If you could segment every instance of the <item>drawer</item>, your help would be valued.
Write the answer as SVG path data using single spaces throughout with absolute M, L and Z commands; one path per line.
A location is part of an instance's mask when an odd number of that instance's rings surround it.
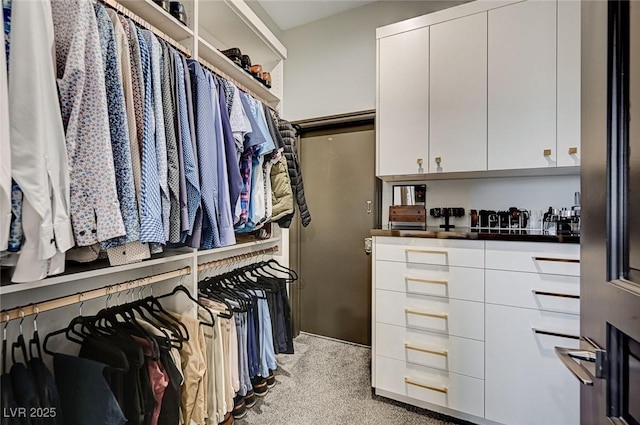
M 486 241 L 486 268 L 491 269 L 565 275 L 580 276 L 580 246 L 576 244 L 554 243 L 516 242 L 504 242 Z
M 377 289 L 376 294 L 376 322 L 430 331 L 479 340 L 484 340 L 484 304 L 476 302 L 432 297 Z
M 451 266 L 440 266 L 428 264 L 406 263 L 386 261 L 376 261 L 376 288 L 417 294 L 484 302 L 484 273 L 482 269 Z
M 445 407 L 480 417 L 484 417 L 484 381 L 482 380 L 422 366 L 416 365 L 385 357 L 376 356 L 376 388 L 422 401 Z
M 480 341 L 441 334 L 428 332 L 386 324 L 378 323 L 376 327 L 376 355 L 387 357 L 410 363 L 448 371 L 481 379 L 484 379 L 484 342 Z
M 387 237 L 375 237 L 375 244 L 376 260 L 384 260 L 400 262 L 470 267 L 484 268 L 484 242 L 480 241 L 432 239 L 422 238 Z
M 533 332 L 531 328 L 579 336 L 579 316 L 575 315 L 493 305 L 487 305 L 486 364 L 485 386 L 486 392 L 486 418 L 499 423 L 507 424 L 530 425 L 550 424 L 559 425 L 574 425 L 580 423 L 579 409 L 580 383 L 562 363 L 555 353 L 555 346 L 579 348 L 579 340 L 565 337 Z
M 580 277 L 570 276 L 516 272 L 492 270 L 486 270 L 486 303 L 496 304 L 575 314 L 580 314 Z

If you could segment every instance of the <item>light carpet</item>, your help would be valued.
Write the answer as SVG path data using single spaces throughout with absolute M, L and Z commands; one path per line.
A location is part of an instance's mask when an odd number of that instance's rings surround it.
M 239 425 L 349 425 L 353 424 L 374 425 L 454 425 L 467 424 L 448 417 L 372 395 L 370 373 L 370 364 L 371 352 L 369 348 L 301 333 L 294 341 L 295 354 L 291 355 L 282 354 L 277 356 L 279 366 L 276 372 L 276 386 L 250 410 L 245 418 L 235 422 Z

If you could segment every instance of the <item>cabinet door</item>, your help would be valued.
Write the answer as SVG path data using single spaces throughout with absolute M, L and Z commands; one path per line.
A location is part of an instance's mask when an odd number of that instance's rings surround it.
M 431 26 L 430 41 L 430 105 L 429 172 L 453 172 L 486 170 L 487 166 L 487 13 L 480 13 Z
M 558 83 L 557 100 L 558 113 L 557 158 L 558 166 L 580 166 L 581 124 L 581 3 L 577 1 L 558 1 L 558 71 L 557 79 Z
M 489 11 L 488 24 L 488 170 L 552 167 L 556 165 L 556 1 L 526 1 Z
M 579 336 L 579 315 L 547 312 L 537 310 L 491 305 L 486 305 L 485 380 L 485 413 L 487 419 L 504 424 L 533 425 L 549 424 L 558 425 L 574 425 L 580 423 L 579 408 L 580 384 L 555 355 L 554 346 L 578 348 L 578 340 L 533 332 L 532 327 L 542 331 L 561 333 Z
M 377 163 L 377 176 L 414 174 L 426 171 L 428 156 L 429 82 L 429 28 L 425 27 L 380 39 L 378 47 L 378 86 L 377 135 L 378 140 Z M 419 158 L 426 162 L 421 166 L 417 163 Z

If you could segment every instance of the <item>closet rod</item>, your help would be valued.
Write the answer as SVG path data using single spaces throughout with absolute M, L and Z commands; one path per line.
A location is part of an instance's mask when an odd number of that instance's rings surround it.
M 277 112 L 268 102 L 251 90 L 242 84 L 210 63 L 203 59 L 199 58 L 198 60 L 200 64 L 215 74 L 233 83 L 236 87 L 252 96 L 256 99 L 260 101 L 270 109 L 275 112 Z
M 191 274 L 192 268 L 188 266 L 183 268 L 172 271 L 123 282 L 88 291 L 75 294 L 11 309 L 0 311 L 0 323 L 15 319 L 20 318 L 79 303 L 120 292 L 139 288 L 166 280 Z
M 122 15 L 129 18 L 139 25 L 146 28 L 184 54 L 188 57 L 192 56 L 192 51 L 181 44 L 140 17 L 129 10 L 124 6 L 115 0 L 100 0 L 101 2 L 115 10 Z
M 255 257 L 262 255 L 274 253 L 279 251 L 278 245 L 273 247 L 254 251 L 250 253 L 229 257 L 214 261 L 205 263 L 198 265 L 198 272 L 202 271 L 243 260 Z

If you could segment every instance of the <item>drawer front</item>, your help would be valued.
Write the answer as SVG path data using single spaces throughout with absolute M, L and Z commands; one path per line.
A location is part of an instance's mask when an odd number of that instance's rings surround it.
M 533 425 L 547 424 L 562 425 L 574 425 L 580 423 L 579 408 L 580 384 L 557 357 L 554 350 L 555 346 L 578 348 L 578 340 L 569 338 L 533 332 L 532 328 L 547 331 L 579 336 L 579 316 L 575 315 L 493 305 L 486 305 L 487 316 L 486 355 L 486 418 L 504 424 Z
M 484 303 L 432 297 L 382 290 L 376 290 L 376 322 L 430 331 L 479 340 L 484 340 Z
M 376 327 L 376 355 L 391 358 L 405 362 L 447 371 L 480 379 L 484 379 L 484 342 L 480 341 L 418 330 L 380 323 Z
M 580 314 L 580 277 L 570 276 L 514 272 L 493 270 L 486 270 L 486 302 L 488 303 L 575 314 Z
M 484 380 L 473 378 L 431 368 L 406 363 L 398 360 L 377 356 L 376 361 L 376 387 L 380 389 L 444 407 L 463 412 L 480 417 L 484 417 Z
M 484 268 L 484 241 L 452 240 L 417 238 L 391 237 L 375 237 L 376 247 L 376 260 L 384 260 L 400 262 L 470 267 Z
M 409 263 L 385 261 L 376 261 L 376 288 L 417 294 L 482 302 L 484 301 L 484 273 L 482 269 L 451 266 L 441 266 L 426 264 Z
M 486 241 L 486 268 L 502 270 L 576 276 L 580 276 L 580 246 L 576 244 L 552 243 L 518 242 L 504 242 Z

